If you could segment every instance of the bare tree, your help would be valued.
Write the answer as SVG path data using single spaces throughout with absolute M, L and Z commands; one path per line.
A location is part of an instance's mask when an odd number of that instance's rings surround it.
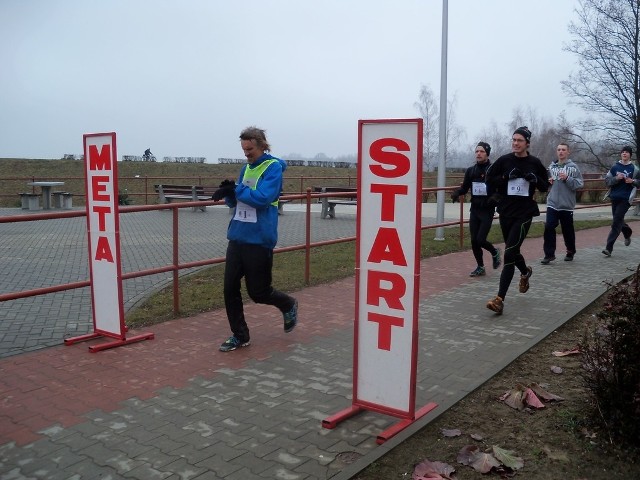
M 510 144 L 510 135 L 512 132 L 507 131 L 507 127 L 499 127 L 495 120 L 493 118 L 488 127 L 484 127 L 481 131 L 479 136 L 471 146 L 473 150 L 479 141 L 485 141 L 491 145 L 491 158 L 496 158 L 511 151 Z
M 558 133 L 562 141 L 571 145 L 572 159 L 581 165 L 584 171 L 598 171 L 603 172 L 609 169 L 611 164 L 615 162 L 620 150 L 620 146 L 617 142 L 603 136 L 599 130 L 599 122 L 589 118 L 573 123 L 569 121 L 563 112 L 558 118 Z
M 424 121 L 423 126 L 423 165 L 426 172 L 434 169 L 437 163 L 439 143 L 439 103 L 430 87 L 426 85 L 422 85 L 419 96 L 419 101 L 414 104 Z M 446 123 L 447 137 L 447 144 L 445 152 L 445 161 L 447 156 L 447 152 L 466 135 L 464 128 L 460 126 L 456 123 L 456 113 L 455 108 L 457 101 L 455 95 L 453 99 L 448 101 L 447 124 Z
M 640 23 L 640 0 L 579 0 L 579 6 L 576 10 L 578 20 L 569 24 L 569 31 L 574 39 L 564 49 L 578 56 L 579 71 L 562 82 L 563 90 L 576 99 L 576 103 L 581 104 L 583 109 L 591 114 L 596 113 L 602 114 L 602 121 L 588 122 L 583 125 L 585 133 L 596 135 L 618 144 L 631 143 L 637 146 L 640 138 L 640 59 L 639 55 Z
M 436 159 L 438 151 L 438 141 L 439 133 L 438 129 L 439 121 L 439 112 L 438 105 L 433 92 L 429 86 L 423 85 L 420 90 L 419 101 L 414 104 L 423 119 L 423 166 L 425 171 L 430 171 L 433 163 Z
M 543 162 L 550 161 L 555 158 L 555 151 L 557 144 L 561 139 L 558 132 L 558 129 L 553 119 L 540 116 L 535 108 L 529 106 L 525 107 L 521 106 L 516 106 L 512 112 L 512 117 L 510 121 L 506 123 L 504 127 L 499 127 L 493 119 L 489 127 L 485 128 L 481 131 L 481 138 L 477 139 L 488 142 L 492 147 L 492 158 L 496 158 L 504 154 L 511 152 L 511 137 L 516 128 L 523 126 L 527 126 L 532 132 L 532 142 L 531 153 L 541 158 Z

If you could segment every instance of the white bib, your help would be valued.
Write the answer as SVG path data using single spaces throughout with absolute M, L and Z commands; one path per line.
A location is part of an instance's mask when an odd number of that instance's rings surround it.
M 242 202 L 238 201 L 236 207 L 234 218 L 234 220 L 251 223 L 257 223 L 257 213 L 255 208 L 248 205 Z
M 485 183 L 483 182 L 472 182 L 472 195 L 475 196 L 486 196 L 487 194 L 487 188 Z
M 515 178 L 517 179 L 512 179 L 508 181 L 508 185 L 507 194 L 514 196 L 528 196 L 529 192 L 529 183 L 526 179 L 522 178 Z

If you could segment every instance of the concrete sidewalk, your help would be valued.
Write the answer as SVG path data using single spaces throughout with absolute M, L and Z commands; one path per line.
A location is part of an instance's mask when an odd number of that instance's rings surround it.
M 497 292 L 499 269 L 477 279 L 467 275 L 476 266 L 470 251 L 427 259 L 421 263 L 420 344 L 417 386 L 417 406 L 436 401 L 438 408 L 383 445 L 378 447 L 375 436 L 398 419 L 367 411 L 340 424 L 332 431 L 321 428 L 321 420 L 351 405 L 354 292 L 354 278 L 299 291 L 300 324 L 291 334 L 283 334 L 281 316 L 277 310 L 251 304 L 245 309 L 252 334 L 251 347 L 224 354 L 217 347 L 230 334 L 223 309 L 150 327 L 156 339 L 97 353 L 89 353 L 86 343 L 66 347 L 61 345 L 0 359 L 0 478 L 92 479 L 96 478 L 241 479 L 347 479 L 432 420 L 575 315 L 605 291 L 608 282 L 616 282 L 632 273 L 640 260 L 640 240 L 634 238 L 629 248 L 618 242 L 610 259 L 600 253 L 609 227 L 577 232 L 578 250 L 574 261 L 540 265 L 542 238 L 526 240 L 524 252 L 533 269 L 529 293 L 517 293 L 517 276 L 505 302 L 505 314 L 497 317 L 484 305 Z M 570 293 L 558 301 L 557 286 Z

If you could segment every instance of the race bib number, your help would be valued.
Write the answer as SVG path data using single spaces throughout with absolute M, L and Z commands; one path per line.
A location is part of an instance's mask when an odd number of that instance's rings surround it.
M 257 223 L 257 213 L 255 208 L 241 202 L 237 202 L 234 220 L 251 223 Z
M 483 182 L 472 182 L 472 195 L 475 196 L 486 196 L 487 194 L 487 188 L 485 183 Z
M 513 196 L 528 196 L 529 192 L 529 182 L 523 178 L 515 178 L 517 179 L 512 179 L 508 181 L 508 185 L 507 194 Z

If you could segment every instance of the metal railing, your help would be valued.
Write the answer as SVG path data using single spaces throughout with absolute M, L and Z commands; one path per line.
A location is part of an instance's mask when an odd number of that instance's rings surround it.
M 119 214 L 160 210 L 172 210 L 172 262 L 164 266 L 123 273 L 122 278 L 124 280 L 168 272 L 172 272 L 173 311 L 176 316 L 180 311 L 179 270 L 188 269 L 224 263 L 225 257 L 208 258 L 187 262 L 180 262 L 179 258 L 180 232 L 178 218 L 179 209 L 207 205 L 219 205 L 223 202 L 209 201 L 201 202 L 185 202 L 161 205 L 119 206 Z M 314 247 L 354 241 L 356 236 L 311 242 L 311 205 L 325 197 L 352 197 L 354 192 L 311 193 L 311 189 L 307 188 L 306 194 L 286 195 L 280 198 L 284 200 L 299 201 L 305 205 L 305 243 L 274 249 L 274 254 L 299 250 L 305 250 L 304 282 L 308 285 L 311 277 L 310 260 Z M 90 280 L 86 280 L 33 289 L 0 294 L 0 302 L 86 287 L 90 285 Z M 86 211 L 82 210 L 32 214 L 28 215 L 0 216 L 0 223 L 28 222 L 77 217 L 86 217 Z M 460 196 L 459 219 L 452 221 L 421 226 L 422 230 L 433 229 L 441 227 L 458 226 L 460 248 L 464 243 L 464 225 L 469 222 L 464 217 L 464 198 Z M 435 195 L 439 190 L 450 191 L 455 187 L 423 188 L 422 195 Z M 606 205 L 600 204 L 581 206 L 577 208 L 591 208 Z M 320 220 L 329 222 L 332 220 Z
M 120 194 L 130 197 L 136 203 L 147 205 L 156 203 L 158 195 L 153 187 L 157 184 L 173 184 L 177 183 L 210 186 L 219 184 L 223 176 L 200 175 L 196 176 L 153 176 L 140 175 L 132 177 L 124 176 L 119 177 L 119 184 Z M 84 177 L 63 177 L 54 175 L 45 177 L 36 176 L 26 177 L 7 177 L 0 179 L 0 200 L 6 207 L 9 200 L 13 200 L 16 205 L 19 201 L 18 194 L 27 190 L 36 193 L 36 187 L 27 187 L 27 183 L 46 180 L 61 181 L 65 182 L 64 190 L 73 194 L 75 205 L 84 205 Z M 315 183 L 331 181 L 333 185 L 354 186 L 358 178 L 352 175 L 340 176 L 285 176 L 283 181 L 284 193 L 288 195 L 304 195 L 307 189 L 313 187 Z M 594 173 L 584 173 L 585 186 L 577 191 L 578 197 L 584 201 L 597 202 L 607 189 L 602 180 L 602 175 Z M 432 177 L 424 175 L 422 183 L 424 202 L 435 201 L 435 194 L 432 185 L 436 180 Z M 449 174 L 446 179 L 450 187 L 459 185 L 463 181 L 464 174 Z

